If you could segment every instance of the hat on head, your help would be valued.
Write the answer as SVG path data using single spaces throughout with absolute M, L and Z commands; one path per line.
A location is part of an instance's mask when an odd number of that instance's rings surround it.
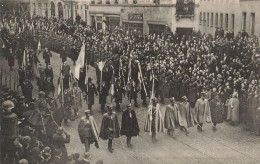
M 126 107 L 129 108 L 133 107 L 132 106 L 130 102 Z
M 186 96 L 182 96 L 183 101 L 184 100 L 188 100 Z
M 4 110 L 9 110 L 14 108 L 15 107 L 14 103 L 10 100 L 6 100 L 8 101 L 4 101 L 2 104 L 3 111 Z
M 45 96 L 45 92 L 41 91 L 40 91 L 38 95 L 39 98 L 41 98 Z
M 169 102 L 172 102 L 176 100 L 174 99 L 176 98 L 172 97 L 168 99 L 171 101 Z
M 64 130 L 62 129 L 64 128 L 60 127 L 57 129 L 57 133 L 60 134 L 62 134 Z
M 91 110 L 87 109 L 83 112 L 86 113 L 91 114 Z
M 28 164 L 28 161 L 26 159 L 23 159 L 19 160 L 18 164 Z

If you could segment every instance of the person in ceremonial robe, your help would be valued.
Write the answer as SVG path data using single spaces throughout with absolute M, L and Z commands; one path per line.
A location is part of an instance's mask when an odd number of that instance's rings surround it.
M 159 103 L 157 103 L 157 98 L 153 97 L 155 98 L 152 98 L 152 102 L 148 107 L 148 113 L 145 119 L 145 124 L 144 131 L 146 132 L 150 132 L 150 133 L 152 136 L 152 141 L 153 143 L 157 141 L 156 136 L 157 133 L 159 132 L 163 132 L 163 120 Z
M 228 105 L 227 120 L 232 122 L 230 123 L 233 125 L 238 125 L 239 121 L 239 104 L 238 93 L 236 92 L 234 92 L 231 99 L 229 100 Z
M 121 135 L 126 135 L 127 139 L 127 146 L 131 148 L 132 146 L 131 141 L 131 137 L 139 135 L 140 130 L 139 127 L 135 111 L 133 110 L 132 109 L 131 104 L 128 104 L 127 106 L 127 110 L 124 111 L 122 115 L 122 119 L 121 130 Z
M 87 89 L 87 94 L 86 96 L 88 104 L 88 109 L 91 110 L 92 108 L 92 106 L 94 103 L 95 94 L 97 97 L 97 91 L 96 87 L 92 82 L 92 80 L 89 76 L 88 80 Z
M 193 116 L 188 99 L 186 96 L 183 96 L 182 99 L 182 101 L 179 105 L 179 109 L 178 118 L 179 124 L 182 130 L 183 129 L 186 133 L 187 135 L 188 133 L 188 129 L 189 127 L 193 127 L 194 125 L 194 121 Z
M 164 126 L 167 130 L 167 134 L 173 136 L 174 131 L 175 129 L 175 125 L 177 121 L 177 116 L 178 106 L 175 102 L 175 100 L 173 96 L 172 98 L 168 99 L 170 100 L 170 104 L 166 106 L 166 109 L 164 119 Z
M 77 81 L 73 83 L 73 85 L 70 90 L 71 94 L 72 104 L 72 108 L 74 109 L 74 113 L 76 117 L 78 114 L 79 109 L 82 107 L 82 92 L 80 88 L 78 87 L 78 83 Z
M 195 112 L 194 119 L 197 124 L 197 129 L 200 131 L 202 131 L 202 127 L 204 122 L 206 121 L 207 122 L 211 122 L 210 110 L 209 101 L 205 98 L 206 94 L 205 92 L 201 92 L 201 98 L 197 99 L 195 106 Z
M 108 112 L 103 115 L 102 124 L 101 123 L 100 135 L 98 136 L 104 140 L 109 140 L 108 143 L 108 149 L 112 154 L 113 150 L 112 145 L 112 141 L 115 137 L 116 138 L 120 137 L 120 128 L 119 126 L 117 114 L 114 112 L 113 111 L 113 106 L 111 105 L 109 105 L 107 106 Z
M 87 109 L 86 111 L 85 109 L 85 116 L 83 116 L 80 120 L 78 127 L 78 131 L 80 139 L 83 144 L 85 144 L 85 152 L 89 152 L 90 148 L 90 144 L 96 143 L 95 144 L 96 148 L 99 148 L 99 134 L 97 129 L 97 125 L 94 118 L 91 114 L 91 111 Z
M 217 129 L 216 128 L 216 126 L 218 123 L 222 123 L 223 121 L 222 115 L 223 113 L 223 103 L 222 105 L 221 99 L 220 99 L 218 94 L 216 94 L 214 98 L 210 101 L 210 105 L 211 115 L 213 126 L 213 130 Z

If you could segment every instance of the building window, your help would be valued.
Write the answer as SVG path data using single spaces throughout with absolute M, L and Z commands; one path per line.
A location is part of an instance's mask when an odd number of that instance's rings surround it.
M 128 4 L 128 0 L 125 0 L 125 4 Z
M 220 27 L 223 28 L 223 14 L 221 12 L 220 17 Z
M 195 5 L 194 1 L 190 0 L 190 1 L 181 0 L 177 0 L 176 5 L 176 14 L 181 15 L 194 15 L 194 11 Z
M 87 11 L 88 7 L 85 3 L 84 7 L 85 5 L 84 9 L 85 7 L 84 14 L 85 20 L 87 23 Z
M 250 31 L 251 35 L 254 35 L 255 27 L 255 13 L 251 13 L 251 18 Z
M 137 0 L 133 0 L 133 4 L 137 4 Z
M 202 23 L 202 12 L 200 12 L 199 19 L 200 26 Z
M 118 4 L 118 0 L 115 0 L 115 4 Z
M 106 4 L 110 4 L 110 0 L 106 0 Z
M 228 14 L 226 14 L 225 19 L 225 28 L 228 29 L 228 22 L 229 22 L 228 18 Z
M 98 0 L 97 4 L 102 4 L 102 0 Z
M 36 13 L 36 7 L 34 2 L 33 4 L 33 14 L 35 17 Z
M 215 16 L 215 27 L 218 27 L 218 13 L 216 13 Z
M 123 23 L 124 32 L 129 31 L 130 34 L 138 33 L 143 34 L 143 23 Z
M 149 34 L 153 34 L 160 35 L 165 32 L 166 28 L 165 25 L 161 25 L 149 24 Z
M 211 21 L 210 26 L 213 27 L 213 23 L 214 19 L 213 16 L 214 16 L 212 12 L 211 15 Z
M 209 22 L 210 18 L 209 17 L 209 13 L 207 13 L 207 25 L 209 28 Z
M 203 16 L 203 26 L 207 25 L 206 24 L 206 13 L 204 11 Z
M 245 31 L 246 31 L 246 12 L 243 12 L 242 17 L 243 21 L 242 19 L 242 30 Z
M 49 4 L 45 3 L 45 16 L 48 17 L 48 5 Z
M 95 4 L 95 0 L 91 0 L 91 4 Z
M 234 30 L 235 22 L 235 16 L 236 15 L 232 14 L 232 28 L 231 26 L 232 30 Z

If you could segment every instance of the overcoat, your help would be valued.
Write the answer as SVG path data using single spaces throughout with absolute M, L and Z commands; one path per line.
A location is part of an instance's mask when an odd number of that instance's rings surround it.
M 104 140 L 110 139 L 117 138 L 121 135 L 118 134 L 120 133 L 120 129 L 117 116 L 115 112 L 111 113 L 113 114 L 105 113 L 103 116 L 100 132 L 100 138 L 102 138 Z
M 121 135 L 132 136 L 130 137 L 139 135 L 140 130 L 139 127 L 135 111 L 131 110 L 130 112 L 128 108 L 127 110 L 123 112 L 122 117 L 121 131 Z
M 235 121 L 239 121 L 239 100 L 236 98 L 231 98 L 228 103 L 228 109 L 227 116 L 227 120 Z
M 206 99 L 199 98 L 196 102 L 195 107 L 195 112 L 194 119 L 196 123 L 200 123 L 200 124 L 204 123 L 204 121 L 210 122 L 211 120 L 210 112 L 210 108 L 208 100 Z
M 88 100 L 88 104 L 93 105 L 94 103 L 94 96 L 95 98 L 94 94 L 98 95 L 97 94 L 97 91 L 96 86 L 92 83 L 88 83 L 87 86 L 87 90 Z
M 175 125 L 177 121 L 177 114 L 178 108 L 177 104 L 174 104 L 174 106 L 170 104 L 166 107 L 166 109 L 164 119 L 164 127 L 169 130 L 173 130 L 175 129 Z
M 220 100 L 219 100 L 215 98 L 211 100 L 210 103 L 211 116 L 213 124 L 214 123 L 222 123 L 223 121 L 222 115 L 223 111 L 223 106 Z
M 179 123 L 182 127 L 183 126 L 187 128 L 195 126 L 194 125 L 194 119 L 193 114 L 191 110 L 190 105 L 188 102 L 181 102 L 179 105 L 179 110 L 180 108 L 178 116 Z

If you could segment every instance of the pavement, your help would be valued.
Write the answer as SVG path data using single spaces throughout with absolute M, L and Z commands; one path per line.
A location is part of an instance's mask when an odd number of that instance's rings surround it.
M 91 156 L 90 163 L 94 163 L 98 160 L 102 159 L 105 164 L 260 164 L 260 137 L 255 136 L 254 133 L 245 131 L 243 125 L 241 125 L 234 127 L 225 122 L 217 125 L 217 130 L 213 132 L 211 124 L 203 124 L 203 132 L 198 132 L 196 128 L 194 127 L 189 128 L 189 134 L 185 136 L 185 132 L 181 131 L 177 129 L 173 138 L 164 133 L 159 133 L 157 136 L 158 142 L 153 143 L 150 134 L 143 131 L 144 121 L 146 114 L 146 108 L 139 104 L 139 107 L 133 107 L 136 112 L 141 132 L 139 136 L 132 138 L 133 149 L 126 146 L 126 137 L 124 136 L 113 140 L 114 153 L 110 153 L 107 149 L 107 145 L 108 141 L 100 140 L 101 147 L 98 149 L 92 144 L 90 150 Z M 70 122 L 64 129 L 71 135 L 71 139 L 70 143 L 66 145 L 69 154 L 74 153 L 80 153 L 81 157 L 84 153 L 84 146 L 80 141 L 77 130 L 80 117 L 84 116 L 84 110 L 87 106 L 85 102 L 75 121 Z M 16 60 L 14 70 L 10 71 L 6 61 L 1 55 L 1 70 L 3 73 L 2 83 L 9 85 L 9 80 L 11 76 L 11 86 L 13 89 L 13 83 L 17 78 L 17 62 Z M 53 56 L 51 60 L 51 65 L 54 71 L 54 83 L 57 91 L 57 83 L 60 71 L 60 67 L 62 63 L 59 54 L 52 52 Z M 93 115 L 99 128 L 101 127 L 102 116 L 100 112 L 100 106 L 98 103 L 98 96 L 96 96 L 93 108 Z M 32 82 L 34 86 L 33 97 L 37 98 L 38 92 L 35 79 Z M 67 63 L 71 66 L 72 73 L 74 70 L 74 66 L 72 61 L 69 58 Z M 126 107 L 127 98 L 124 98 L 121 108 L 124 110 Z M 120 126 L 122 113 L 117 112 Z M 165 105 L 161 104 L 162 113 L 164 117 Z M 40 54 L 39 59 L 44 66 L 45 64 L 42 58 L 42 54 Z M 138 101 L 141 104 L 140 94 Z M 107 101 L 112 100 L 108 96 Z M 165 104 L 169 103 L 167 100 Z

